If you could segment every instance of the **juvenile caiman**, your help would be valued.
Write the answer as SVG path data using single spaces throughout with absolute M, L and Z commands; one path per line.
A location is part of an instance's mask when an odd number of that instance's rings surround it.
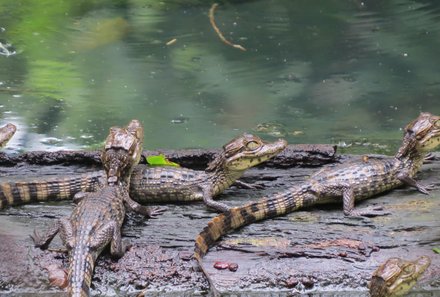
M 377 268 L 373 273 L 369 287 L 370 297 L 396 297 L 405 295 L 416 283 L 431 263 L 430 257 L 422 256 L 414 261 L 410 261 L 399 258 L 391 258 Z
M 222 236 L 230 231 L 252 223 L 277 216 L 283 215 L 302 208 L 323 203 L 337 202 L 342 198 L 344 214 L 348 216 L 371 215 L 380 215 L 385 213 L 375 209 L 354 210 L 354 201 L 367 198 L 403 185 L 408 185 L 414 187 L 422 193 L 427 194 L 428 190 L 412 178 L 420 168 L 428 151 L 433 150 L 440 145 L 440 117 L 427 113 L 421 113 L 419 117 L 407 125 L 405 129 L 403 143 L 394 157 L 377 157 L 363 158 L 357 161 L 326 167 L 312 175 L 306 182 L 291 187 L 270 197 L 266 197 L 240 207 L 235 207 L 224 213 L 219 215 L 212 219 L 196 239 L 194 255 L 203 271 L 202 258 L 213 244 Z
M 16 127 L 14 124 L 10 123 L 9 123 L 4 126 L 0 128 L 0 148 L 3 148 L 16 132 Z
M 139 203 L 170 202 L 185 202 L 203 200 L 208 206 L 220 211 L 226 211 L 229 207 L 211 199 L 221 193 L 240 178 L 246 170 L 267 160 L 281 152 L 288 145 L 284 139 L 271 143 L 266 143 L 256 136 L 249 134 L 243 134 L 223 146 L 223 151 L 210 163 L 205 171 L 200 171 L 168 166 L 153 167 L 145 165 L 138 165 L 134 169 L 130 183 L 130 196 Z M 78 192 L 94 191 L 103 181 L 105 175 L 103 171 L 99 171 L 71 177 L 55 178 L 25 182 L 8 182 L 0 184 L 0 209 L 8 206 L 24 204 L 30 202 L 53 200 L 70 199 Z
M 139 121 L 133 120 L 124 128 L 111 128 L 101 158 L 107 174 L 107 183 L 95 192 L 88 193 L 81 199 L 69 218 L 62 218 L 42 237 L 35 231 L 32 237 L 36 246 L 45 249 L 58 232 L 63 243 L 69 252 L 69 267 L 68 274 L 69 284 L 68 291 L 70 296 L 80 297 L 89 296 L 89 292 L 95 260 L 104 248 L 110 243 L 110 254 L 115 257 L 121 257 L 125 251 L 121 238 L 121 228 L 125 215 L 125 206 L 148 217 L 159 214 L 162 210 L 149 210 L 146 206 L 142 206 L 130 199 L 128 192 L 129 179 L 133 168 L 139 161 L 142 150 L 143 130 Z

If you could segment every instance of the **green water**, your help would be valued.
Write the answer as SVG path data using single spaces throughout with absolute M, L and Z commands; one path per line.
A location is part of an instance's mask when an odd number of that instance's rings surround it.
M 424 110 L 440 115 L 440 2 L 399 0 L 381 1 L 331 0 L 311 1 L 273 0 L 220 2 L 215 14 L 216 23 L 227 39 L 248 49 L 241 51 L 222 43 L 210 25 L 208 14 L 212 1 L 102 0 L 87 1 L 1 0 L 0 5 L 0 38 L 12 55 L 0 55 L 0 124 L 10 121 L 18 124 L 19 132 L 9 146 L 9 150 L 16 151 L 39 149 L 84 148 L 101 144 L 111 125 L 125 125 L 132 117 L 141 120 L 145 127 L 145 148 L 219 147 L 234 136 L 245 131 L 252 132 L 261 123 L 277 123 L 277 131 L 291 143 L 340 143 L 349 152 L 367 151 L 393 153 L 402 134 L 401 128 Z M 258 132 L 269 140 L 274 137 Z

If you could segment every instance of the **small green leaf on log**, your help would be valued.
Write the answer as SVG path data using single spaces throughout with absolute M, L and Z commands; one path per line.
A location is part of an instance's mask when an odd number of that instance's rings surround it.
M 165 158 L 166 157 L 162 154 L 158 155 L 156 155 L 148 156 L 146 159 L 148 164 L 152 166 L 169 166 L 180 167 L 180 165 L 174 162 L 172 162 Z
M 432 249 L 435 253 L 440 254 L 440 247 L 436 247 Z

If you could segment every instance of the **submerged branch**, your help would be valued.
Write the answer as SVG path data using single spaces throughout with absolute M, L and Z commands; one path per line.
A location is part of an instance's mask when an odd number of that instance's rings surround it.
M 241 50 L 244 51 L 246 51 L 246 49 L 242 46 L 238 44 L 235 44 L 227 40 L 222 33 L 216 24 L 214 14 L 215 10 L 218 6 L 218 3 L 214 3 L 211 7 L 209 11 L 209 17 L 211 25 L 217 34 L 221 41 L 230 46 Z

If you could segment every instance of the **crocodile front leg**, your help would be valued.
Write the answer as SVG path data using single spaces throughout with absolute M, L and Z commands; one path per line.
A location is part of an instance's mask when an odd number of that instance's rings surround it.
M 88 197 L 86 196 L 91 192 L 96 192 L 103 188 L 105 185 L 105 181 L 102 179 L 98 179 L 95 186 L 93 190 L 89 192 L 90 191 L 80 191 L 75 193 L 72 198 L 72 202 L 77 205 L 84 199 Z
M 147 218 L 156 218 L 157 216 L 162 214 L 166 209 L 167 208 L 157 207 L 148 207 L 140 204 L 131 199 L 128 195 L 124 199 L 125 204 L 127 207 L 129 209 L 146 217 Z
M 209 207 L 214 209 L 219 212 L 225 212 L 231 209 L 227 206 L 227 205 L 213 200 L 213 197 L 209 188 L 205 187 L 202 188 L 203 196 L 203 200 L 205 204 Z
M 429 190 L 424 186 L 411 177 L 407 172 L 402 172 L 397 175 L 397 179 L 401 180 L 400 181 L 406 185 L 416 188 L 418 191 L 426 195 L 429 195 Z
M 343 209 L 344 215 L 352 217 L 356 217 L 363 216 L 367 217 L 382 216 L 390 214 L 389 212 L 383 211 L 381 207 L 367 207 L 360 209 L 355 209 L 355 198 L 353 188 L 349 186 L 343 186 L 341 187 L 343 199 Z
M 60 232 L 60 237 L 64 245 L 69 249 L 71 249 L 73 245 L 73 230 L 71 222 L 68 218 L 60 218 L 49 230 L 48 229 L 42 237 L 35 228 L 33 235 L 30 235 L 34 243 L 34 247 L 38 247 L 41 249 L 47 249 L 49 245 L 55 236 Z

